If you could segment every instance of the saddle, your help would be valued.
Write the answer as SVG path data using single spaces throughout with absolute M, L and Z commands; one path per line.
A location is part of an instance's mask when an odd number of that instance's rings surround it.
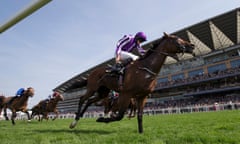
M 123 81 L 124 77 L 125 67 L 121 67 L 123 68 L 117 70 L 113 70 L 112 67 L 107 67 L 106 69 L 106 73 L 112 75 L 113 76 L 117 76 L 118 77 L 118 81 L 119 89 L 120 91 L 123 85 Z
M 40 108 L 46 109 L 48 105 L 48 103 L 51 101 L 48 99 L 46 99 L 42 101 L 40 106 L 42 107 Z
M 129 58 L 127 59 L 121 63 L 117 63 L 111 67 L 109 67 L 106 69 L 106 73 L 114 74 L 118 76 L 118 78 L 119 90 L 120 90 L 122 89 L 124 77 L 126 66 L 132 62 L 134 60 L 131 58 Z

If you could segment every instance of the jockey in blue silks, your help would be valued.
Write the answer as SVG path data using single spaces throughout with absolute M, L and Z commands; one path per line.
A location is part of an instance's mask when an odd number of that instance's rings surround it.
M 25 90 L 24 88 L 20 88 L 16 93 L 16 96 L 22 96 Z
M 13 101 L 14 100 L 19 97 L 23 95 L 25 90 L 24 88 L 19 88 L 21 89 L 18 89 L 15 95 L 12 99 L 9 100 L 8 104 L 11 104 Z
M 119 71 L 123 69 L 122 68 L 128 64 L 132 61 L 138 60 L 139 56 L 133 54 L 132 51 L 135 49 L 137 49 L 141 56 L 145 54 L 145 50 L 140 46 L 141 43 L 147 40 L 145 33 L 141 32 L 137 32 L 135 36 L 131 35 L 124 35 L 124 37 L 118 41 L 115 53 L 115 58 L 116 64 L 113 66 L 111 71 L 109 72 L 120 72 L 121 75 L 124 72 L 120 71 L 122 72 Z

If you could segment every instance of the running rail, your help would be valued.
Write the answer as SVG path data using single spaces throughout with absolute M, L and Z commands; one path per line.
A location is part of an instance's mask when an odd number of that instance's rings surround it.
M 51 1 L 53 0 L 38 0 L 38 1 L 31 4 L 21 11 L 14 16 L 5 23 L 0 25 L 0 33 L 2 33 L 17 23 L 31 14 L 45 5 Z

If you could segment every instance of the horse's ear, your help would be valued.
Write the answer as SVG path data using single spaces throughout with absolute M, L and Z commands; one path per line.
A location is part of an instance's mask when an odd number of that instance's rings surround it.
M 164 34 L 164 37 L 168 37 L 169 36 L 166 32 L 162 33 Z

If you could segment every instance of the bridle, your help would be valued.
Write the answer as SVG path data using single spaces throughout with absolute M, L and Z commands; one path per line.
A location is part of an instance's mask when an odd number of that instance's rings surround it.
M 159 43 L 157 47 L 155 44 L 155 47 L 151 46 L 153 47 L 149 48 L 150 51 L 158 53 L 156 54 L 159 55 L 163 55 L 172 57 L 177 60 L 178 60 L 178 58 L 176 54 L 177 53 L 172 53 L 164 52 L 160 51 L 160 52 L 152 48 L 158 47 L 160 45 Z M 175 44 L 179 51 L 179 53 L 180 53 L 184 54 L 182 53 L 186 52 L 186 47 L 183 45 L 178 43 L 178 42 L 180 38 L 178 37 L 177 36 L 174 40 L 170 39 L 166 39 L 169 41 Z M 149 73 L 155 77 L 156 75 L 157 77 L 157 73 L 153 72 L 153 71 L 146 67 L 139 67 L 139 69 L 147 71 Z
M 177 36 L 174 40 L 170 39 L 172 40 L 168 39 L 166 40 L 170 41 L 175 44 L 179 51 L 179 53 L 183 53 L 186 52 L 186 48 L 185 45 L 178 43 L 178 42 L 180 38 L 178 37 Z M 160 51 L 160 52 L 154 49 L 153 48 L 152 46 L 151 48 L 149 48 L 150 51 L 155 52 L 159 55 L 172 56 L 174 55 L 171 53 L 164 52 Z

